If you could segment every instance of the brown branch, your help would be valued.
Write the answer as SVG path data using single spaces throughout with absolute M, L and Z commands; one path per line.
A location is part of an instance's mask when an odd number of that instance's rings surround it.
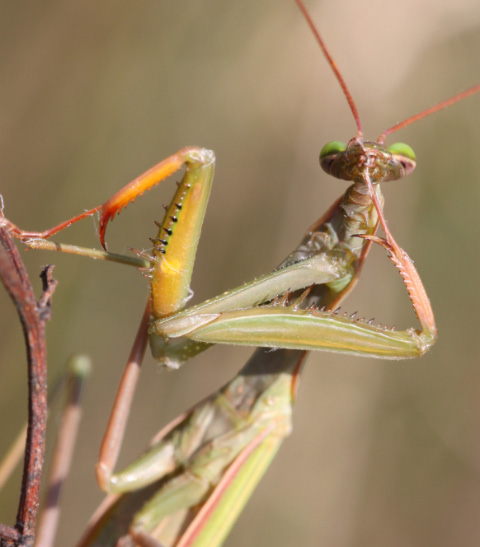
M 28 425 L 21 492 L 15 528 L 0 524 L 0 533 L 1 545 L 33 547 L 34 543 L 39 501 L 39 494 L 45 451 L 46 422 L 47 412 L 47 374 L 45 328 L 45 322 L 50 315 L 50 300 L 56 285 L 51 275 L 52 267 L 47 267 L 43 272 L 44 288 L 43 295 L 37 303 L 33 289 L 21 257 L 7 229 L 0 227 L 0 277 L 15 305 L 23 328 L 27 353 L 29 397 L 28 410 Z

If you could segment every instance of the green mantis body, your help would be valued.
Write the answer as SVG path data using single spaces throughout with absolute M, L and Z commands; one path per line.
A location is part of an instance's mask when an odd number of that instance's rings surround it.
M 311 290 L 305 297 L 304 304 L 308 306 L 311 298 L 315 297 L 315 302 L 320 309 L 324 304 L 328 308 L 332 302 L 339 299 L 342 291 L 347 289 L 349 283 L 356 279 L 357 267 L 361 262 L 360 258 L 362 249 L 364 248 L 365 242 L 357 238 L 352 238 L 348 235 L 348 244 L 338 236 L 337 232 L 331 228 L 332 220 L 328 219 L 330 226 L 324 232 L 324 236 L 317 238 L 314 242 L 319 248 L 315 250 L 319 254 L 329 252 L 350 254 L 349 260 L 341 256 L 335 256 L 338 260 L 337 271 L 329 272 L 328 282 L 331 286 L 327 288 L 323 287 L 319 287 Z M 299 318 L 301 319 L 301 325 L 305 325 L 311 317 L 316 326 L 319 326 L 323 312 L 315 310 L 307 313 L 299 310 L 294 313 L 293 307 L 304 288 L 308 287 L 314 283 L 315 280 L 301 281 L 301 288 L 297 288 L 286 282 L 282 290 L 277 284 L 275 288 L 270 288 L 270 277 L 266 284 L 269 285 L 267 292 L 268 297 L 264 295 L 257 302 L 270 302 L 270 304 L 266 303 L 261 307 L 252 309 L 252 316 L 247 317 L 248 324 L 246 325 L 246 329 L 251 331 L 253 325 L 259 325 L 261 322 L 258 317 L 251 317 L 258 313 L 267 317 L 268 324 L 274 325 L 273 331 L 278 332 L 282 325 L 286 323 L 292 318 L 294 322 Z M 156 334 L 161 334 L 167 332 L 165 325 L 169 328 L 168 335 L 174 337 L 180 334 L 193 334 L 193 339 L 196 346 L 196 339 L 206 343 L 222 341 L 217 338 L 223 336 L 214 325 L 213 334 L 211 327 L 209 332 L 206 331 L 207 326 L 220 320 L 223 325 L 227 325 L 228 336 L 230 337 L 226 342 L 232 341 L 231 332 L 231 323 L 227 323 L 233 318 L 228 316 L 230 305 L 223 309 L 217 302 L 213 310 L 202 308 L 196 308 L 203 314 L 199 320 L 200 313 L 194 310 L 186 311 L 184 315 L 176 316 L 172 319 L 159 319 L 152 327 Z M 319 241 L 323 244 L 324 240 L 328 240 L 328 236 L 332 236 L 335 232 L 337 240 L 328 250 L 318 245 Z M 329 321 L 331 313 L 324 314 L 328 321 L 326 325 L 349 323 L 355 327 L 355 323 L 347 318 L 345 320 L 339 319 L 335 322 Z M 352 343 L 346 350 L 356 352 L 359 341 L 359 336 L 354 336 Z M 284 364 L 287 376 L 291 372 L 298 363 L 292 358 L 292 362 L 288 361 L 288 366 Z M 312 257 L 303 249 L 297 252 L 297 259 L 308 260 Z M 275 298 L 290 289 L 291 292 L 285 302 L 275 301 Z M 372 332 L 375 338 L 376 328 L 366 325 L 361 325 L 362 333 L 367 332 Z M 167 344 L 167 351 L 173 349 L 173 357 L 177 359 L 176 346 L 169 342 Z M 282 360 L 280 356 L 290 354 L 281 350 L 271 354 L 267 354 Z M 243 300 L 237 305 L 242 309 L 242 319 L 247 315 L 243 310 L 247 305 Z M 288 427 L 281 426 L 279 436 L 280 438 L 288 431 Z M 258 343 L 265 343 L 266 337 L 262 340 L 250 340 L 248 343 L 255 345 Z M 328 270 L 328 268 L 333 268 L 333 261 L 329 259 L 323 270 Z M 179 347 L 183 348 L 188 347 L 189 343 L 181 341 Z M 246 337 L 241 333 L 239 339 L 233 340 L 236 342 L 243 341 Z M 365 233 L 373 233 L 373 222 Z M 357 228 L 351 233 L 355 235 L 363 233 Z M 205 319 L 205 311 L 210 316 L 206 318 L 208 321 L 208 325 L 203 322 Z M 300 330 L 294 324 L 293 329 L 297 334 Z M 159 338 L 153 337 L 154 345 L 158 343 Z M 163 350 L 156 347 L 156 351 L 164 355 Z M 392 355 L 398 356 L 397 350 L 392 350 Z M 354 328 L 347 327 L 347 332 L 353 332 Z M 418 347 L 423 348 L 422 344 L 414 344 L 414 348 Z M 188 320 L 189 324 L 185 327 L 185 316 Z M 321 326 L 322 333 L 328 327 Z M 339 283 L 339 287 L 335 290 L 335 283 Z M 291 402 L 287 401 L 284 403 L 288 407 Z M 171 355 L 167 353 L 167 358 L 172 359 Z M 317 283 L 323 281 L 317 277 Z M 399 344 L 404 344 L 405 340 L 401 340 Z M 264 358 L 266 363 L 271 358 Z M 355 252 L 352 251 L 352 246 L 355 246 Z M 192 329 L 191 321 L 195 322 Z M 158 345 L 163 346 L 163 341 Z M 287 392 L 286 387 L 283 392 Z M 256 391 L 257 395 L 261 391 Z M 272 335 L 269 331 L 268 336 Z M 371 347 L 370 342 L 367 346 Z M 279 323 L 275 324 L 278 319 Z M 238 378 L 242 378 L 241 374 Z M 186 327 L 188 332 L 185 331 Z
M 244 334 L 230 327 L 231 315 L 226 319 L 228 340 L 260 345 L 286 348 L 270 354 L 260 349 L 237 378 L 198 407 L 133 465 L 114 477 L 107 472 L 100 479 L 109 491 L 117 492 L 144 487 L 172 472 L 150 501 L 144 505 L 130 524 L 131 532 L 154 534 L 164 544 L 170 544 L 170 531 L 165 535 L 165 519 L 172 519 L 180 526 L 172 515 L 201 503 L 208 508 L 208 522 L 193 520 L 193 531 L 188 526 L 180 545 L 215 545 L 222 542 L 243 504 L 217 500 L 216 491 L 225 487 L 220 477 L 230 473 L 227 490 L 234 488 L 236 478 L 252 465 L 255 469 L 255 479 L 244 481 L 242 501 L 246 499 L 291 427 L 290 421 L 294 382 L 298 374 L 302 353 L 290 350 L 320 347 L 334 351 L 392 357 L 412 357 L 423 353 L 435 340 L 435 330 L 428 301 L 420 303 L 419 318 L 427 317 L 425 333 L 409 331 L 399 333 L 333 314 L 332 309 L 353 286 L 370 246 L 368 242 L 377 228 L 379 202 L 383 200 L 376 180 L 373 200 L 365 180 L 371 174 L 382 180 L 395 179 L 413 169 L 414 161 L 386 150 L 376 143 L 364 143 L 354 140 L 341 153 L 327 145 L 320 156 L 324 168 L 354 179 L 355 183 L 307 233 L 299 246 L 274 273 L 169 318 L 153 322 L 152 336 L 157 355 L 168 355 L 168 339 L 162 352 L 158 348 L 158 330 L 163 324 L 181 323 L 180 335 L 197 333 L 197 324 L 208 325 L 220 318 L 220 328 L 225 315 L 234 313 L 234 322 L 246 325 Z M 418 306 L 418 296 L 411 288 L 417 279 L 406 271 L 411 265 L 389 235 L 389 250 L 403 261 L 400 268 L 414 301 Z M 113 531 L 103 520 L 98 522 L 82 545 L 102 545 Z M 169 284 L 171 273 L 167 239 L 159 242 L 160 234 L 154 243 L 158 248 L 160 268 L 167 261 Z M 189 169 L 173 201 L 179 213 L 184 211 L 177 195 L 191 189 Z M 112 515 L 123 515 L 122 506 L 130 503 L 121 499 L 111 509 Z M 206 348 L 186 341 L 189 354 Z M 173 214 L 170 208 L 160 229 L 162 235 Z M 175 359 L 184 356 L 184 349 L 174 346 Z M 284 276 L 293 291 L 280 288 Z M 225 313 L 238 298 L 237 311 Z M 115 517 L 110 520 L 114 529 L 119 528 Z M 246 307 L 247 300 L 255 305 L 250 311 Z M 281 302 L 271 300 L 284 293 Z M 251 338 L 260 331 L 261 340 Z M 374 161 L 370 167 L 368 159 L 370 153 Z M 257 459 L 259 452 L 263 455 L 260 465 Z M 295 269 L 295 276 L 289 276 L 290 269 Z M 318 304 L 328 311 L 317 311 Z M 246 461 L 241 457 L 248 451 Z M 167 234 L 173 239 L 174 232 Z
M 422 354 L 435 340 L 435 329 L 428 299 L 424 298 L 423 288 L 410 260 L 396 244 L 384 223 L 387 241 L 376 239 L 389 249 L 405 280 L 425 332 L 397 332 L 350 318 L 336 317 L 331 310 L 352 287 L 367 253 L 381 213 L 379 180 L 390 180 L 407 173 L 411 159 L 373 144 L 354 139 L 343 150 L 326 146 L 322 152 L 320 161 L 326 170 L 335 170 L 337 163 L 345 164 L 341 175 L 354 179 L 354 184 L 346 193 L 307 233 L 300 245 L 275 272 L 180 314 L 171 315 L 167 298 L 171 291 L 158 291 L 159 305 L 152 299 L 151 307 L 160 318 L 152 324 L 152 336 L 155 341 L 165 321 L 170 325 L 164 338 L 167 342 L 159 358 L 172 358 L 168 353 L 168 336 L 189 334 L 194 344 L 186 340 L 186 348 L 174 346 L 175 359 L 203 350 L 205 346 L 197 343 L 199 320 L 201 337 L 205 338 L 203 326 L 215 321 L 214 334 L 221 328 L 225 315 L 230 326 L 231 301 L 237 302 L 233 312 L 248 330 L 255 332 L 265 323 L 261 340 L 240 335 L 239 340 L 248 344 L 295 349 L 321 348 L 348 353 L 393 357 L 411 357 Z M 251 481 L 251 490 L 274 454 L 281 440 L 291 429 L 290 421 L 293 379 L 297 376 L 301 353 L 281 350 L 268 357 L 259 353 L 240 375 L 221 392 L 196 409 L 190 416 L 131 467 L 121 474 L 110 475 L 117 456 L 105 455 L 106 463 L 100 463 L 97 472 L 101 484 L 111 492 L 138 489 L 172 472 L 177 476 L 167 481 L 130 524 L 131 534 L 153 534 L 165 518 L 207 501 L 222 484 L 222 475 L 235 471 L 225 487 L 230 493 L 237 477 L 255 461 L 259 452 L 264 452 L 263 465 L 256 465 L 256 480 Z M 120 194 L 130 196 L 130 189 L 151 178 L 151 172 L 162 172 L 187 157 L 187 171 L 155 240 L 150 276 L 173 287 L 180 282 L 180 296 L 171 299 L 182 307 L 188 289 L 190 258 L 183 269 L 177 254 L 183 252 L 183 244 L 191 252 L 192 245 L 180 230 L 183 215 L 189 208 L 189 194 L 196 195 L 200 205 L 193 203 L 194 212 L 204 210 L 211 180 L 210 171 L 206 189 L 196 192 L 196 184 L 203 185 L 202 171 L 205 166 L 188 165 L 199 157 L 207 159 L 207 169 L 211 164 L 209 153 L 186 148 L 160 164 L 121 191 L 102 207 L 101 238 L 108 220 L 117 209 Z M 223 498 L 212 505 L 206 522 L 189 537 L 189 527 L 182 538 L 186 545 L 214 545 L 221 542 L 240 509 L 232 510 L 232 501 L 223 506 Z M 237 341 L 238 329 L 227 328 L 227 342 Z M 90 536 L 84 544 L 104 544 L 102 521 L 98 543 Z M 175 237 L 181 232 L 180 251 L 176 251 Z M 243 411 L 239 395 L 248 402 L 248 408 Z M 198 240 L 198 229 L 188 234 Z M 181 328 L 171 328 L 172 321 L 180 323 Z M 264 359 L 268 373 L 261 370 Z M 218 337 L 207 342 L 226 341 Z M 172 206 L 179 218 L 173 219 Z M 328 311 L 317 310 L 318 303 Z M 220 532 L 218 522 L 226 523 Z M 281 302 L 274 300 L 283 293 Z
M 116 477 L 115 488 L 129 489 L 128 480 L 134 476 L 139 480 L 144 471 L 150 483 L 154 474 L 158 479 L 141 489 L 118 496 L 110 496 L 95 516 L 81 545 L 106 545 L 134 530 L 146 532 L 165 545 L 217 545 L 222 543 L 278 449 L 282 440 L 291 430 L 291 414 L 296 382 L 304 357 L 303 352 L 288 350 L 269 352 L 259 349 L 235 378 L 223 388 L 176 421 L 172 429 L 162 432 L 161 439 L 134 464 Z
M 251 360 L 237 377 L 222 390 L 202 403 L 179 425 L 133 466 L 110 480 L 110 490 L 117 491 L 144 486 L 143 478 L 148 476 L 148 481 L 160 480 L 165 473 L 175 470 L 175 478 L 166 481 L 162 487 L 156 486 L 156 494 L 135 518 L 133 526 L 140 526 L 149 533 L 154 533 L 156 526 L 160 524 L 159 539 L 166 545 L 169 537 L 162 526 L 166 517 L 172 518 L 170 514 L 186 509 L 185 500 L 192 506 L 205 501 L 229 466 L 241 473 L 239 457 L 250 447 L 256 452 L 250 458 L 255 461 L 255 477 L 243 484 L 241 501 L 245 500 L 269 463 L 284 436 L 289 433 L 294 386 L 303 352 L 283 350 L 268 353 L 258 349 Z M 298 249 L 287 258 L 282 267 L 318 258 L 314 272 L 318 280 L 323 275 L 334 286 L 318 285 L 310 291 L 302 305 L 308 305 L 314 302 L 329 307 L 339 300 L 338 296 L 356 277 L 355 272 L 363 260 L 364 240 L 340 233 L 334 238 L 333 226 L 344 228 L 342 208 L 338 206 L 327 217 L 309 230 Z M 182 537 L 185 544 L 212 545 L 222 541 L 242 504 L 237 500 L 234 511 L 228 504 L 228 510 L 212 521 L 196 544 L 196 528 Z M 130 497 L 116 502 L 107 514 L 108 519 L 102 518 L 85 544 L 102 545 L 118 528 L 117 518 L 122 519 L 122 506 L 127 504 L 130 513 Z M 374 233 L 377 217 L 370 203 L 367 223 L 355 226 L 354 233 Z M 212 307 L 218 311 L 218 303 L 209 302 L 199 308 L 204 312 Z M 223 296 L 222 302 L 227 301 L 242 290 L 237 290 Z M 293 306 L 300 295 L 293 293 L 289 296 Z M 309 276 L 302 286 L 313 285 L 313 280 Z M 255 459 L 260 452 L 263 456 L 260 463 Z M 167 501 L 173 496 L 176 507 Z M 296 277 L 301 277 L 301 270 L 296 272 Z M 339 282 L 347 277 L 347 284 Z M 279 304 L 280 309 L 289 309 Z M 335 290 L 335 282 L 340 290 Z M 189 471 L 183 475 L 182 469 Z

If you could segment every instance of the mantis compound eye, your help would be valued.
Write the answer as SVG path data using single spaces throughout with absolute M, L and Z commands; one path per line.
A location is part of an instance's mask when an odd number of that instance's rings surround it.
M 320 153 L 320 164 L 323 170 L 330 174 L 330 166 L 333 160 L 340 154 L 346 151 L 347 145 L 346 143 L 339 141 L 331 141 L 325 145 L 322 149 Z
M 409 175 L 415 169 L 416 163 L 416 156 L 412 148 L 408 145 L 404 143 L 395 143 L 388 147 L 388 151 L 391 153 L 395 160 L 399 162 L 403 167 L 405 171 L 405 176 Z
M 325 145 L 322 149 L 320 153 L 320 161 L 331 155 L 335 155 L 343 152 L 347 149 L 347 144 L 343 142 L 339 141 L 331 141 Z

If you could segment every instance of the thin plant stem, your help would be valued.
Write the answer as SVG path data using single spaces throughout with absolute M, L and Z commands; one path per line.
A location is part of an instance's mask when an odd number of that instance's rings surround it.
M 63 412 L 56 443 L 48 481 L 48 488 L 43 511 L 41 515 L 37 534 L 36 547 L 52 547 L 55 539 L 60 513 L 60 498 L 65 481 L 68 476 L 71 464 L 82 412 L 81 403 L 85 381 L 90 372 L 91 366 L 89 358 L 82 355 L 72 356 L 69 365 L 69 391 L 65 408 Z
M 38 513 L 40 487 L 44 462 L 47 409 L 47 372 L 45 324 L 50 316 L 50 303 L 56 284 L 51 275 L 52 267 L 47 267 L 43 274 L 43 294 L 37 303 L 25 266 L 7 229 L 0 227 L 0 276 L 5 287 L 16 307 L 23 329 L 26 347 L 28 367 L 28 424 L 21 492 L 15 527 L 0 525 L 0 537 L 3 545 L 33 547 Z

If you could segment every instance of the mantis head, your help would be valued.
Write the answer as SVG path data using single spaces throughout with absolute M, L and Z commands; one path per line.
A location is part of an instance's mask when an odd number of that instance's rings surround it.
M 320 164 L 323 170 L 334 177 L 350 181 L 363 180 L 362 173 L 368 168 L 372 182 L 384 182 L 398 179 L 407 176 L 412 173 L 416 165 L 416 157 L 414 151 L 409 145 L 402 143 L 396 143 L 388 147 L 378 142 L 366 141 L 357 137 L 346 143 L 338 141 L 329 142 L 323 147 L 320 153 Z

